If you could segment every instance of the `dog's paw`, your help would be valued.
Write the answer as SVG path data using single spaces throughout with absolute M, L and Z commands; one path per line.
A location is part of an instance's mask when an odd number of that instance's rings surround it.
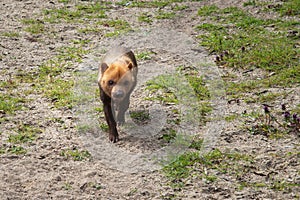
M 110 134 L 109 133 L 109 138 L 110 142 L 115 143 L 119 141 L 119 139 L 118 135 Z

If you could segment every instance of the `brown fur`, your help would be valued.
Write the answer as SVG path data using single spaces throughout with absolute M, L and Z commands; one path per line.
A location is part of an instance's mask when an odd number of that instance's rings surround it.
M 119 138 L 118 133 L 116 126 L 118 124 L 124 124 L 124 117 L 125 113 L 129 106 L 129 99 L 132 92 L 136 84 L 137 72 L 137 65 L 135 57 L 132 51 L 128 49 L 121 47 L 115 47 L 107 53 L 103 60 L 101 65 L 99 68 L 98 83 L 100 90 L 100 95 L 104 110 L 106 120 L 109 127 L 109 139 L 113 142 L 117 142 Z

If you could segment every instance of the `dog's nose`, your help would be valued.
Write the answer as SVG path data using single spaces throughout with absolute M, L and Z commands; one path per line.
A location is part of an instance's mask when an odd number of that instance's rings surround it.
M 124 96 L 124 92 L 121 90 L 117 90 L 119 91 L 115 91 L 113 94 L 113 98 L 122 98 Z

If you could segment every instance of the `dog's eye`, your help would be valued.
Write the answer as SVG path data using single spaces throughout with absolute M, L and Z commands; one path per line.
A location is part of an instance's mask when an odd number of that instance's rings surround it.
M 114 83 L 114 81 L 113 80 L 109 80 L 108 83 L 111 87 Z

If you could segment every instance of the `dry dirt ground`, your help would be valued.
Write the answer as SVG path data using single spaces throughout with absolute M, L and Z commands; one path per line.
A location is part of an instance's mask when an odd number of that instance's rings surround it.
M 57 23 L 43 22 L 43 32 L 35 34 L 26 29 L 29 25 L 24 23 L 24 19 L 43 19 L 46 10 L 65 8 L 63 1 L 25 0 L 0 0 L 0 81 L 15 84 L 9 91 L 13 95 L 26 100 L 17 103 L 22 106 L 13 113 L 0 112 L 0 136 L 1 140 L 0 169 L 0 199 L 295 199 L 299 198 L 299 187 L 294 187 L 288 192 L 281 190 L 275 190 L 267 187 L 257 188 L 250 187 L 238 190 L 235 184 L 236 180 L 224 177 L 215 183 L 207 183 L 203 180 L 194 178 L 181 189 L 174 189 L 155 163 L 146 160 L 151 153 L 159 151 L 162 144 L 156 131 L 164 126 L 172 126 L 165 123 L 166 118 L 175 114 L 169 111 L 176 105 L 153 105 L 144 98 L 152 94 L 145 92 L 142 85 L 156 75 L 172 73 L 176 67 L 188 63 L 197 67 L 197 62 L 202 64 L 199 70 L 205 73 L 217 83 L 221 74 L 226 73 L 225 69 L 216 67 L 212 56 L 194 40 L 196 34 L 194 26 L 200 23 L 197 17 L 197 10 L 204 5 L 216 4 L 221 7 L 236 6 L 243 8 L 243 0 L 184 2 L 189 8 L 181 11 L 179 18 L 158 20 L 154 19 L 152 23 L 139 22 L 137 17 L 142 13 L 156 13 L 158 8 L 133 8 L 120 5 L 113 1 L 106 13 L 109 19 L 121 19 L 127 21 L 133 30 L 113 37 L 108 37 L 104 34 L 110 31 L 109 24 L 101 31 L 79 31 L 90 27 L 100 19 L 93 19 L 85 22 L 61 21 Z M 122 43 L 138 52 L 152 52 L 151 58 L 140 61 L 139 84 L 134 94 L 130 110 L 149 109 L 158 120 L 153 119 L 154 128 L 149 126 L 151 137 L 143 137 L 143 130 L 138 130 L 142 137 L 131 137 L 125 129 L 121 134 L 121 141 L 117 144 L 110 144 L 106 134 L 99 129 L 98 113 L 91 112 L 100 106 L 96 84 L 89 79 L 97 76 L 97 67 L 105 51 L 111 46 Z M 271 140 L 261 135 L 249 135 L 240 130 L 241 123 L 238 119 L 227 123 L 223 121 L 199 126 L 202 134 L 207 137 L 204 151 L 214 148 L 232 150 L 241 153 L 252 153 L 260 166 L 252 166 L 254 172 L 244 179 L 268 181 L 269 176 L 299 184 L 299 154 L 294 154 L 287 159 L 283 156 L 277 157 L 275 155 L 286 155 L 290 152 L 299 152 L 299 137 L 293 136 L 278 140 Z M 83 103 L 72 108 L 58 107 L 43 92 L 35 91 L 35 82 L 22 81 L 21 77 L 34 72 L 45 63 L 58 56 L 58 50 L 63 47 L 75 45 L 76 41 L 88 41 L 82 48 L 86 50 L 79 63 L 71 59 L 72 64 L 59 77 L 65 80 L 76 79 L 73 92 L 82 96 L 91 90 L 96 94 Z M 22 126 L 36 127 L 39 131 L 35 140 L 20 145 L 27 149 L 25 154 L 16 154 L 6 149 L 13 149 L 13 144 L 7 142 L 10 134 L 17 134 Z M 227 97 L 219 98 L 222 93 L 215 96 L 216 115 L 224 116 L 231 113 L 241 113 L 245 110 L 261 109 L 261 105 L 247 104 L 243 102 L 227 104 Z M 88 151 L 92 156 L 79 161 L 64 155 L 69 150 Z M 299 105 L 299 87 L 290 89 L 286 101 Z M 90 1 L 71 1 L 66 5 L 69 10 L 80 4 L 88 4 Z M 81 135 L 77 126 L 81 123 L 90 127 Z M 8 88 L 0 88 L 1 95 L 8 93 Z M 259 16 L 254 8 L 249 12 Z M 14 37 L 3 33 L 18 33 Z M 277 17 L 273 15 L 260 17 Z M 211 66 L 209 70 L 204 66 Z

